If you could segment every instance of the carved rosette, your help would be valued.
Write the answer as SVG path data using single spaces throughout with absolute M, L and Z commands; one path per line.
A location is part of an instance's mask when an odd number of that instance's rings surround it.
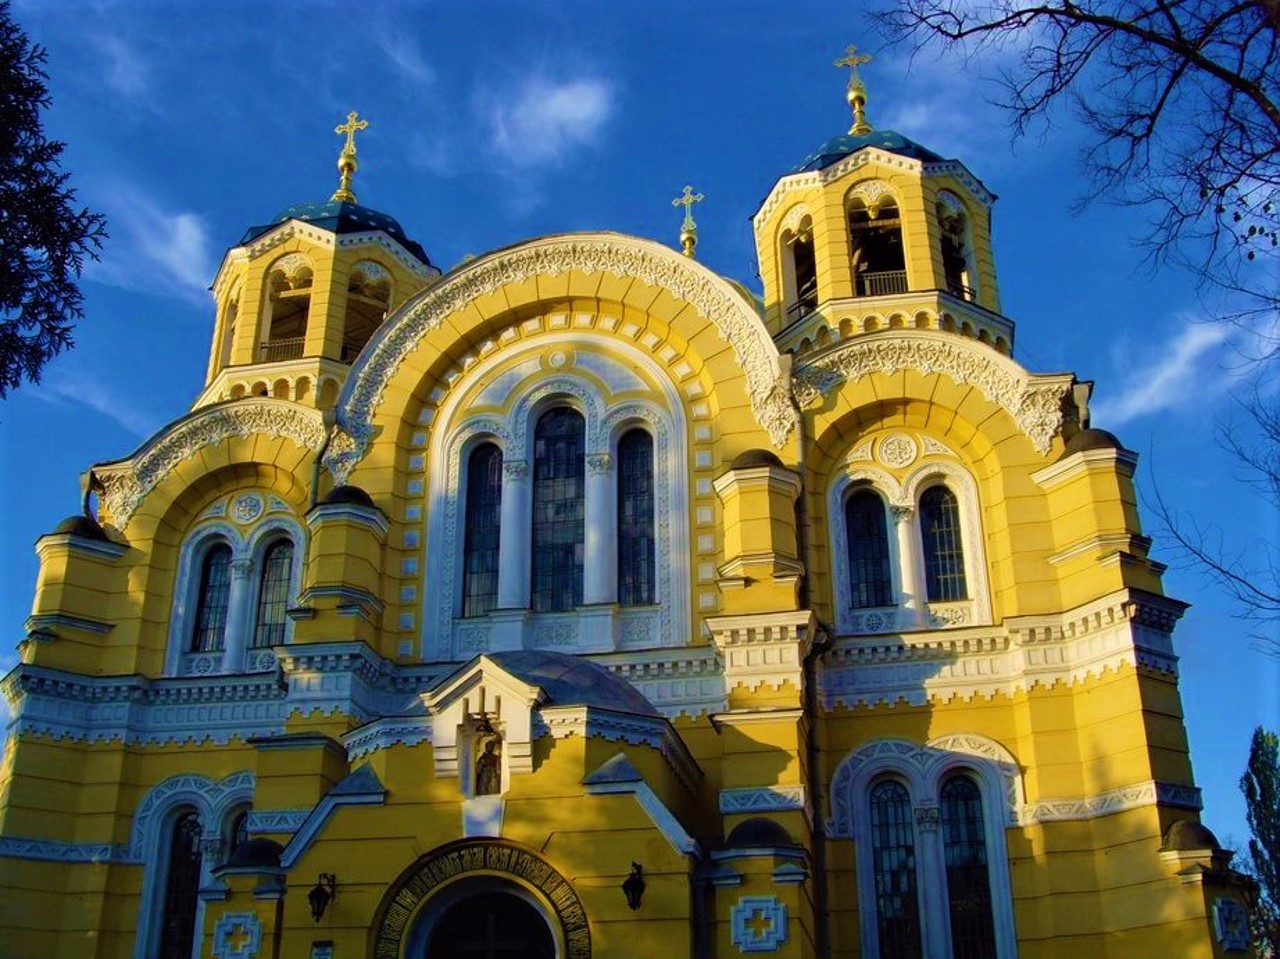
M 1047 454 L 1063 422 L 1062 403 L 1071 386 L 1069 377 L 1055 377 L 1049 383 L 1030 376 L 1009 360 L 980 345 L 938 334 L 904 330 L 891 338 L 849 341 L 793 370 L 792 383 L 797 403 L 805 406 L 847 381 L 854 381 L 874 373 L 891 374 L 905 369 L 944 374 L 958 383 L 975 387 L 989 400 L 1005 408 L 1041 455 Z
M 558 276 L 572 271 L 607 274 L 640 280 L 691 304 L 714 325 L 733 349 L 746 377 L 749 396 L 758 422 L 768 431 L 775 446 L 782 447 L 798 417 L 781 377 L 777 350 L 758 315 L 731 287 L 669 249 L 645 241 L 581 237 L 553 238 L 477 260 L 425 292 L 366 353 L 353 370 L 338 418 L 363 454 L 372 437 L 374 417 L 392 377 L 426 334 L 439 327 L 447 316 L 462 309 L 477 298 L 537 276 Z
M 128 460 L 94 468 L 94 475 L 101 484 L 101 497 L 117 528 L 123 529 L 149 492 L 165 479 L 178 464 L 202 448 L 219 443 L 228 438 L 261 434 L 289 439 L 307 449 L 318 450 L 324 442 L 325 432 L 322 413 L 281 400 L 255 398 L 199 411 L 173 425 Z

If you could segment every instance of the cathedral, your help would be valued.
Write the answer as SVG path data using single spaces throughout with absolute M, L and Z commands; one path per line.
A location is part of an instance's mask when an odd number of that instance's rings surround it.
M 1090 384 L 1068 373 L 1032 373 L 1015 359 L 1015 323 L 1002 312 L 990 230 L 994 193 L 964 164 L 872 122 L 853 50 L 847 92 L 853 123 L 776 179 L 751 221 L 763 294 L 698 263 L 694 190 L 685 188 L 679 247 L 611 232 L 548 235 L 514 243 L 443 272 L 395 218 L 356 202 L 357 114 L 340 126 L 339 186 L 328 201 L 296 204 L 244 232 L 215 275 L 207 380 L 192 407 L 127 456 L 85 470 L 84 509 L 37 540 L 40 572 L 16 667 L 2 682 L 12 712 L 0 781 L 0 955 L 8 959 L 695 959 L 1032 959 L 1248 956 L 1247 883 L 1199 819 L 1170 636 L 1186 605 L 1166 596 L 1137 513 L 1134 453 L 1089 420 Z

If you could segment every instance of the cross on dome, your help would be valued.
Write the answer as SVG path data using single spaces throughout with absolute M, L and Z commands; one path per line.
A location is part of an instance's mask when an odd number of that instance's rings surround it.
M 853 112 L 854 123 L 848 132 L 852 135 L 860 135 L 870 133 L 874 130 L 866 119 L 865 110 L 867 99 L 867 91 L 858 69 L 860 65 L 871 62 L 873 58 L 871 54 L 859 54 L 855 45 L 850 44 L 846 49 L 845 56 L 834 60 L 834 66 L 839 67 L 847 66 L 851 69 L 847 88 L 846 97 Z
M 335 133 L 340 135 L 345 134 L 346 139 L 337 162 L 340 173 L 340 185 L 332 196 L 330 201 L 337 201 L 355 203 L 357 198 L 351 189 L 352 178 L 357 169 L 355 137 L 355 133 L 366 129 L 369 125 L 368 119 L 358 119 L 357 111 L 352 111 L 348 114 L 346 123 L 335 126 Z

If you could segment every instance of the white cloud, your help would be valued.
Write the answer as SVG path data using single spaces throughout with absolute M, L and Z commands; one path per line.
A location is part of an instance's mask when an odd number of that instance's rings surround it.
M 425 59 L 415 39 L 406 33 L 386 24 L 382 24 L 375 32 L 375 39 L 381 51 L 404 78 L 416 84 L 427 86 L 434 84 L 436 79 L 435 70 Z
M 148 66 L 135 50 L 118 37 L 110 35 L 101 35 L 94 39 L 105 60 L 104 78 L 108 87 L 122 96 L 132 99 L 143 98 L 149 91 L 151 86 Z
M 132 186 L 116 185 L 109 189 L 95 192 L 95 205 L 107 213 L 110 238 L 105 244 L 102 260 L 87 265 L 86 278 L 127 289 L 172 296 L 202 305 L 208 302 L 207 288 L 212 279 L 215 266 L 210 250 L 206 224 L 199 215 L 187 211 L 170 212 Z
M 115 422 L 124 430 L 140 439 L 149 438 L 163 423 L 162 419 L 143 410 L 104 385 L 96 376 L 82 369 L 60 365 L 57 369 L 47 372 L 38 386 L 31 389 L 29 395 L 42 401 L 60 405 L 79 405 L 92 410 Z
M 492 148 L 515 165 L 525 167 L 550 166 L 558 164 L 573 150 L 593 143 L 613 111 L 614 92 L 611 85 L 602 79 L 586 78 L 557 83 L 538 77 L 530 78 L 512 97 L 490 97 L 486 110 Z
M 1208 323 L 1184 319 L 1175 334 L 1152 348 L 1150 361 L 1133 366 L 1121 375 L 1122 390 L 1115 398 L 1103 397 L 1093 405 L 1092 419 L 1100 425 L 1112 428 L 1155 413 L 1191 408 L 1201 409 L 1207 398 L 1224 392 L 1241 373 L 1238 360 L 1231 343 L 1237 329 L 1225 323 Z

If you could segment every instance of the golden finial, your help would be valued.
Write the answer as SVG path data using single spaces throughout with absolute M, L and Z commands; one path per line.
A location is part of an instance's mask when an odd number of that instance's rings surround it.
M 351 189 L 352 178 L 357 168 L 355 138 L 355 132 L 365 130 L 369 125 L 368 120 L 359 120 L 357 111 L 351 111 L 347 117 L 347 122 L 336 127 L 334 132 L 340 135 L 345 134 L 346 140 L 337 162 L 337 166 L 340 172 L 340 185 L 331 198 L 331 202 L 337 201 L 355 203 L 357 198 Z
M 695 194 L 691 185 L 686 185 L 681 196 L 672 200 L 672 205 L 676 207 L 684 206 L 685 212 L 680 237 L 684 255 L 691 258 L 694 256 L 694 249 L 697 243 L 697 228 L 692 215 L 692 207 L 694 203 L 703 201 L 706 197 L 699 193 Z
M 860 135 L 872 132 L 873 128 L 866 120 L 865 107 L 867 100 L 867 92 L 858 69 L 860 65 L 871 62 L 873 58 L 868 54 L 858 54 L 855 45 L 848 45 L 845 56 L 834 61 L 836 67 L 850 66 L 850 75 L 847 87 L 846 96 L 853 113 L 854 122 L 848 133 L 854 135 Z

